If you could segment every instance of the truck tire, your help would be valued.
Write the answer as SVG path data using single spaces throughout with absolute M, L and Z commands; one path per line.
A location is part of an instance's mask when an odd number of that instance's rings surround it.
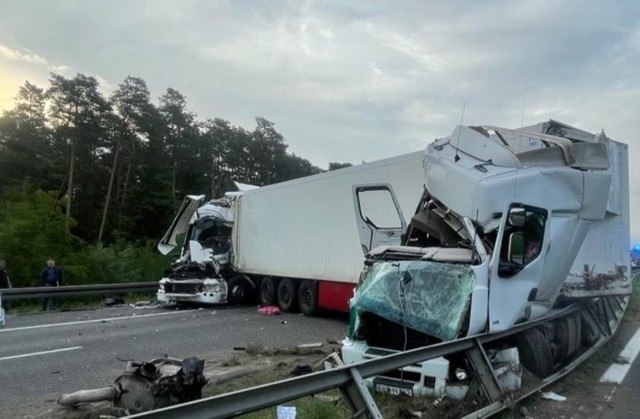
M 253 293 L 253 288 L 251 283 L 246 277 L 238 276 L 229 280 L 227 284 L 228 290 L 227 300 L 231 304 L 245 304 L 249 302 Z
M 538 328 L 533 328 L 520 333 L 516 337 L 516 343 L 519 353 L 521 362 L 527 370 L 540 378 L 545 378 L 552 373 L 554 362 L 551 347 L 542 330 Z
M 286 312 L 288 313 L 295 312 L 297 308 L 297 290 L 294 281 L 288 278 L 283 278 L 278 285 L 277 294 L 278 305 L 282 312 Z
M 300 310 L 304 315 L 309 316 L 313 316 L 316 314 L 318 306 L 317 291 L 317 283 L 312 280 L 304 280 L 300 285 L 297 293 L 299 306 Z
M 274 279 L 270 277 L 265 277 L 260 281 L 259 292 L 259 304 L 262 306 L 266 306 L 275 305 L 276 301 L 276 288 Z

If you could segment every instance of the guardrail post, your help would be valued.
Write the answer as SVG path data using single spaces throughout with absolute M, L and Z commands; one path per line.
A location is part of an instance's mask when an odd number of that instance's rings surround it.
M 480 383 L 484 389 L 487 396 L 491 403 L 501 400 L 504 396 L 502 388 L 495 374 L 488 358 L 484 350 L 480 341 L 476 338 L 475 342 L 475 346 L 467 351 L 467 354 L 476 372 L 476 376 Z
M 352 378 L 350 383 L 340 388 L 341 392 L 347 403 L 354 413 L 353 417 L 356 418 L 379 419 L 383 418 L 369 391 L 364 383 L 364 381 L 357 367 L 348 368 Z

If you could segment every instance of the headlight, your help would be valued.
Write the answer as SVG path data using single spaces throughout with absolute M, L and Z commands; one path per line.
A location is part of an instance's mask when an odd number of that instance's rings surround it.
M 221 291 L 221 286 L 219 282 L 217 281 L 213 282 L 209 282 L 205 281 L 202 288 L 204 292 L 216 292 L 216 293 Z
M 467 379 L 467 373 L 464 369 L 460 368 L 458 368 L 455 370 L 455 374 L 457 379 L 462 381 Z

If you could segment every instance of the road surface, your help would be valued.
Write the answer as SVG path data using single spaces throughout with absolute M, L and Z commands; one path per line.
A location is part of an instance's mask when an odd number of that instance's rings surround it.
M 110 385 L 122 372 L 125 359 L 146 360 L 167 355 L 178 358 L 194 356 L 206 358 L 222 350 L 231 350 L 235 347 L 256 344 L 268 346 L 285 346 L 343 338 L 348 330 L 345 317 L 329 318 L 314 318 L 293 314 L 267 317 L 257 314 L 255 307 L 243 307 L 185 310 L 122 307 L 72 312 L 52 312 L 32 315 L 8 316 L 6 327 L 0 329 L 0 417 L 20 417 L 45 411 L 52 407 L 61 393 Z

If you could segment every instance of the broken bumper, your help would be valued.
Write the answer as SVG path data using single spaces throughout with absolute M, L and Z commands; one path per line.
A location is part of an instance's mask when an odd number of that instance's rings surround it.
M 364 379 L 366 386 L 377 392 L 388 393 L 393 395 L 422 396 L 440 397 L 444 395 L 447 388 L 446 383 L 449 372 L 449 361 L 443 357 L 439 357 L 384 374 L 386 375 Z M 344 339 L 342 349 L 342 357 L 345 364 L 357 363 L 390 355 L 398 352 L 392 350 L 370 347 L 362 342 Z M 466 392 L 466 388 L 461 390 Z
M 226 295 L 220 292 L 199 292 L 194 294 L 176 293 L 169 293 L 159 290 L 157 293 L 157 301 L 169 303 L 172 302 L 189 302 L 207 304 L 217 304 L 226 303 Z
M 161 302 L 188 302 L 204 304 L 219 304 L 227 302 L 227 287 L 225 281 L 213 278 L 209 278 L 202 280 L 182 280 L 178 281 L 167 278 L 163 278 L 159 283 L 159 287 L 157 293 L 157 300 Z

